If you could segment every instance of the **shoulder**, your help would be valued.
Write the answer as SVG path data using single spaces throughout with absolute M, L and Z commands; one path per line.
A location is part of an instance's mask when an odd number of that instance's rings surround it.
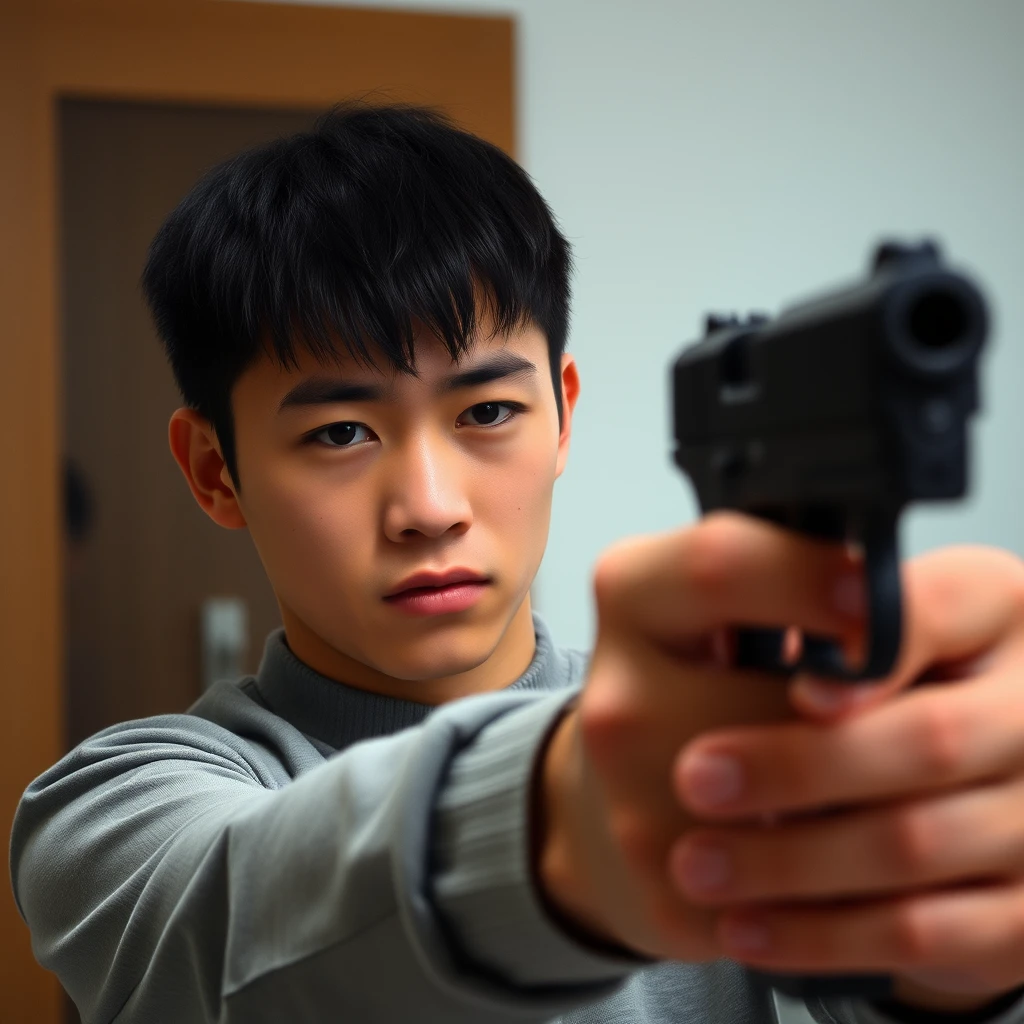
M 88 737 L 30 785 L 27 796 L 50 790 L 59 782 L 61 789 L 85 792 L 118 779 L 191 778 L 210 774 L 266 789 L 277 789 L 324 761 L 325 757 L 309 740 L 263 704 L 252 680 L 248 678 L 230 683 L 217 683 L 185 712 L 135 719 L 112 725 Z

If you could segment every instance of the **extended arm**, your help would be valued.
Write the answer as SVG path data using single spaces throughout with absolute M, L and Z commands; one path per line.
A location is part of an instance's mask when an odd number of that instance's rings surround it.
M 90 740 L 31 785 L 19 810 L 13 837 L 12 869 L 20 907 L 32 928 L 37 957 L 58 974 L 87 1021 L 320 1021 L 328 1011 L 347 1012 L 357 1020 L 541 1021 L 611 989 L 628 969 L 574 948 L 531 903 L 525 818 L 509 813 L 527 801 L 532 754 L 567 695 L 486 695 L 446 706 L 417 728 L 355 745 L 291 781 L 259 745 L 243 742 L 217 725 L 187 716 L 169 716 L 112 728 Z M 521 768 L 484 784 L 444 786 L 463 755 L 472 760 L 475 742 Z M 479 850 L 462 818 L 492 822 L 491 849 Z M 458 805 L 439 816 L 434 804 L 448 792 Z M 488 942 L 480 937 L 497 911 L 501 926 Z M 485 879 L 504 877 L 500 892 Z

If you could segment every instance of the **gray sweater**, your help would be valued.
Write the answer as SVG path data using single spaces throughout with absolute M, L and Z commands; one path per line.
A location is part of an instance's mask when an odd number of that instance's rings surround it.
M 538 749 L 583 680 L 585 657 L 554 648 L 542 622 L 535 618 L 537 649 L 528 671 L 507 689 L 434 707 L 360 691 L 320 676 L 293 657 L 280 632 L 271 635 L 257 676 L 213 687 L 185 714 L 154 717 L 107 728 L 79 746 L 27 788 L 15 819 L 10 860 L 16 895 L 41 963 L 56 972 L 86 1021 L 126 1024 L 300 1024 L 335 1021 L 357 1024 L 542 1024 L 733 1024 L 806 1021 L 875 1024 L 889 1020 L 859 1000 L 837 999 L 805 1005 L 779 997 L 734 961 L 693 965 L 603 954 L 578 943 L 547 915 L 530 876 L 528 810 L 531 776 Z M 993 1018 L 1001 1024 L 1024 1023 L 1024 1005 Z

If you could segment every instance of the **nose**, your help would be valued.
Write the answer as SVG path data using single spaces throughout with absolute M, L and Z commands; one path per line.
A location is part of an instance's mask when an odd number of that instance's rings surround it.
M 418 537 L 439 538 L 450 532 L 457 534 L 465 532 L 471 524 L 471 508 L 465 485 L 468 467 L 461 465 L 459 454 L 442 439 L 421 435 L 393 452 L 387 468 L 390 477 L 384 512 L 384 532 L 388 539 L 397 542 L 412 540 Z

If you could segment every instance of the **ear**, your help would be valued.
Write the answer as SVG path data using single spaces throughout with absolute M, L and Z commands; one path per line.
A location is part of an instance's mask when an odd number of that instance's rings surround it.
M 568 455 L 573 413 L 579 396 L 580 384 L 576 361 L 570 354 L 562 355 L 561 374 L 562 398 L 562 420 L 558 443 L 556 470 L 556 477 L 560 476 L 564 470 Z
M 210 421 L 191 408 L 180 408 L 172 414 L 168 429 L 169 444 L 173 456 L 186 479 L 197 503 L 218 525 L 230 529 L 244 528 L 246 524 L 234 485 L 221 452 L 220 446 Z

